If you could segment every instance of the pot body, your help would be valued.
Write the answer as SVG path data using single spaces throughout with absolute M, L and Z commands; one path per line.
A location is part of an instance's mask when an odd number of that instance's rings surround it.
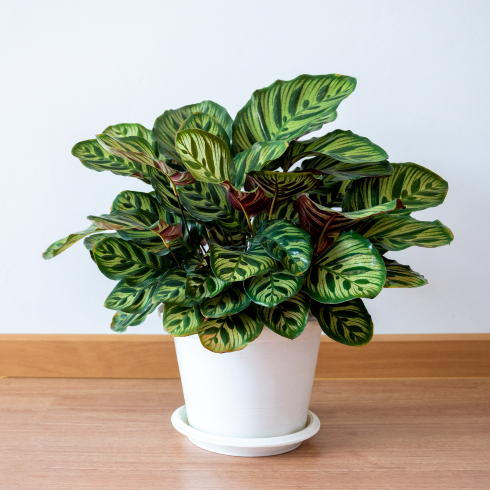
M 265 327 L 259 337 L 241 351 L 219 354 L 209 351 L 203 347 L 197 335 L 174 338 L 185 401 L 188 422 L 190 426 L 201 431 L 220 436 L 252 438 L 277 437 L 292 434 L 305 428 L 319 347 L 321 330 L 317 323 L 309 323 L 300 337 L 294 340 L 283 338 Z

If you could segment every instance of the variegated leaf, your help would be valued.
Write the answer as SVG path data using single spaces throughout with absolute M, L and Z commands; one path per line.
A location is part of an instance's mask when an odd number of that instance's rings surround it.
M 391 260 L 384 257 L 383 258 L 387 272 L 386 281 L 383 288 L 411 288 L 423 286 L 429 283 L 424 277 L 424 276 L 414 271 L 407 265 L 403 265 L 394 260 Z
M 174 268 L 167 271 L 161 278 L 154 292 L 153 297 L 154 302 L 158 301 L 166 304 L 176 304 L 184 307 L 188 307 L 196 305 L 199 302 L 186 296 L 186 271 L 182 269 Z
M 273 141 L 271 142 L 258 142 L 246 150 L 236 155 L 234 159 L 234 163 L 236 172 L 236 178 L 234 184 L 239 191 L 244 186 L 246 175 L 252 171 L 260 171 L 269 163 L 274 160 L 279 158 L 286 150 L 289 145 L 284 141 Z
M 241 191 L 234 189 L 228 181 L 221 184 L 228 192 L 228 200 L 232 207 L 238 211 L 245 212 L 250 217 L 254 217 L 268 207 L 272 200 L 271 198 L 266 195 L 262 188 L 258 187 L 251 191 Z
M 163 208 L 153 194 L 133 191 L 122 191 L 114 200 L 111 207 L 111 211 L 120 211 L 132 213 L 137 213 L 141 211 L 145 211 L 157 215 L 158 218 L 170 224 L 178 224 L 180 221 L 179 217 Z
M 253 247 L 247 251 L 235 250 L 231 248 L 227 248 L 210 243 L 211 256 L 211 267 L 216 277 L 226 282 L 232 282 L 241 281 L 253 276 L 262 275 L 269 271 L 277 263 L 265 251 L 262 247 Z
M 287 299 L 275 307 L 271 308 L 260 306 L 257 308 L 259 317 L 266 326 L 277 334 L 290 339 L 294 339 L 300 336 L 306 326 L 308 321 L 310 298 L 304 292 L 300 291 L 294 296 Z
M 141 313 L 147 310 L 152 304 L 152 296 L 156 286 L 156 283 L 150 285 L 145 287 L 133 286 L 128 286 L 124 281 L 120 281 L 105 300 L 104 306 L 109 309 L 121 311 L 127 313 Z
M 175 138 L 177 133 L 185 120 L 194 113 L 199 112 L 208 114 L 214 117 L 221 125 L 225 130 L 231 141 L 231 132 L 232 120 L 225 108 L 211 101 L 203 101 L 203 102 L 190 105 L 174 110 L 167 110 L 161 116 L 156 119 L 152 132 L 152 137 L 158 144 L 159 149 L 167 158 L 180 161 L 180 156 L 175 148 Z
M 219 294 L 207 299 L 202 303 L 200 305 L 200 310 L 204 317 L 213 318 L 219 318 L 225 316 L 233 315 L 243 310 L 249 306 L 251 301 L 249 297 L 244 293 L 243 288 L 238 282 Z
M 301 289 L 303 278 L 295 276 L 282 272 L 270 272 L 262 276 L 257 276 L 251 277 L 244 282 L 244 288 L 247 295 L 253 302 L 259 305 L 271 308 L 279 304 L 297 294 Z
M 117 280 L 124 279 L 127 284 L 131 286 L 145 286 L 157 281 L 170 267 L 170 260 L 166 257 L 161 257 L 148 253 L 132 243 L 119 238 L 106 238 L 95 245 L 93 251 L 96 263 L 102 273 L 110 279 Z
M 110 136 L 115 138 L 119 138 L 133 136 L 141 137 L 145 139 L 150 142 L 152 141 L 151 136 L 151 130 L 147 129 L 143 125 L 136 123 L 120 123 L 122 124 L 113 125 L 106 128 L 102 133 Z
M 156 197 L 161 206 L 168 212 L 176 215 L 180 217 L 182 215 L 177 199 L 167 176 L 153 167 L 149 167 L 148 170 L 151 185 L 155 191 Z M 185 188 L 187 193 L 190 186 Z M 186 216 L 190 216 L 189 214 L 184 212 Z
M 232 316 L 227 316 L 210 320 L 202 324 L 198 332 L 202 345 L 207 349 L 213 352 L 220 353 L 231 352 L 241 350 L 258 337 L 262 331 L 263 325 L 258 318 L 256 310 L 251 304 L 248 308 Z
M 351 346 L 362 346 L 368 343 L 372 339 L 373 333 L 373 322 L 361 299 L 354 299 L 344 303 L 333 305 L 322 304 L 315 301 L 311 301 L 311 310 L 325 334 L 337 342 Z
M 201 112 L 195 112 L 188 117 L 182 124 L 178 131 L 183 131 L 189 129 L 198 129 L 214 135 L 223 140 L 232 151 L 229 135 L 214 116 Z
M 144 322 L 147 316 L 151 313 L 157 308 L 158 304 L 156 303 L 150 306 L 147 310 L 141 313 L 137 313 L 135 314 L 118 311 L 114 316 L 110 327 L 114 332 L 121 333 L 126 331 L 128 326 L 136 326 Z
M 271 218 L 273 220 L 279 219 L 296 220 L 297 218 L 297 212 L 294 205 L 294 201 L 293 200 L 286 202 L 279 206 L 275 206 Z M 253 221 L 252 228 L 253 234 L 256 235 L 257 234 L 258 226 L 265 220 L 269 220 L 269 212 L 263 211 L 256 216 Z
M 372 244 L 360 235 L 352 231 L 341 233 L 332 245 L 313 261 L 303 289 L 312 298 L 322 303 L 335 304 L 344 302 L 358 297 L 372 298 L 376 297 L 382 289 L 386 278 L 386 270 L 382 258 Z
M 409 216 L 397 216 L 385 214 L 371 218 L 360 224 L 356 227 L 356 231 L 376 245 L 391 251 L 398 251 L 403 250 L 411 246 L 415 246 L 431 248 L 447 245 L 452 242 L 454 236 L 449 228 L 445 226 L 438 220 L 432 222 L 424 221 L 419 221 Z
M 203 319 L 198 306 L 192 306 L 188 307 L 175 304 L 166 304 L 164 308 L 163 319 L 163 327 L 168 333 L 175 337 L 183 337 L 196 334 L 201 325 Z
M 205 263 L 204 267 L 200 267 L 188 272 L 185 287 L 185 293 L 187 297 L 198 300 L 209 297 L 213 297 L 230 286 L 231 282 L 225 282 L 217 278 L 209 266 Z
M 233 143 L 238 153 L 247 149 L 256 142 L 280 140 L 289 141 L 296 139 L 308 132 L 319 129 L 322 125 L 335 119 L 337 106 L 355 89 L 356 80 L 350 77 L 338 75 L 301 75 L 290 81 L 278 80 L 268 87 L 255 91 L 251 98 L 243 108 L 239 111 L 233 124 Z
M 83 238 L 94 233 L 98 233 L 105 230 L 97 227 L 93 224 L 85 230 L 73 233 L 66 237 L 56 241 L 48 247 L 42 256 L 46 261 L 53 258 L 60 254 L 64 251 Z
M 394 170 L 392 174 L 385 178 L 366 178 L 353 181 L 347 189 L 342 206 L 343 211 L 355 211 L 383 204 L 397 198 L 402 199 L 406 209 L 397 211 L 396 214 L 405 214 L 437 206 L 443 202 L 448 190 L 448 184 L 441 177 L 425 168 L 413 163 L 403 163 L 401 164 L 392 164 Z
M 208 132 L 196 129 L 189 129 L 178 132 L 176 137 L 175 144 L 183 163 L 188 170 L 199 181 L 214 184 L 219 184 L 225 181 L 232 182 L 231 159 L 230 149 L 224 140 Z
M 263 221 L 258 228 L 258 235 L 252 240 L 261 244 L 262 246 L 271 257 L 281 262 L 287 271 L 292 274 L 297 275 L 301 274 L 307 270 L 310 265 L 313 253 L 313 249 L 309 235 L 304 231 L 289 221 L 280 218 L 279 220 Z
M 316 203 L 331 208 L 341 208 L 342 202 L 346 190 L 352 180 L 347 180 L 330 183 L 323 178 L 323 186 L 315 189 L 308 197 Z
M 229 232 L 222 229 L 218 227 L 214 227 L 207 230 L 208 240 L 220 245 L 227 247 L 244 247 L 247 242 L 247 237 L 248 233 L 246 231 L 238 232 Z
M 84 239 L 83 243 L 86 249 L 90 251 L 93 251 L 94 246 L 100 241 L 105 239 L 106 238 L 113 238 L 117 236 L 115 233 L 99 233 L 92 235 L 88 236 Z
M 207 265 L 207 264 L 203 259 L 203 257 L 201 253 L 194 251 L 192 251 L 185 256 L 184 263 L 184 267 L 187 272 L 193 271 L 194 270 L 199 267 L 203 267 Z

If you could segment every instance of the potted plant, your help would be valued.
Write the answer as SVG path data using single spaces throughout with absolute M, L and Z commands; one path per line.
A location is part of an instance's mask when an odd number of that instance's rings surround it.
M 387 153 L 378 145 L 349 131 L 336 130 L 318 138 L 299 139 L 336 119 L 339 104 L 355 90 L 356 79 L 340 75 L 300 76 L 290 81 L 279 81 L 254 93 L 233 121 L 225 109 L 211 100 L 163 112 L 150 130 L 138 124 L 111 125 L 93 139 L 77 143 L 71 152 L 89 169 L 138 178 L 151 186 L 148 193 L 124 191 L 115 198 L 108 214 L 87 216 L 92 225 L 52 244 L 43 255 L 46 260 L 56 256 L 82 238 L 99 270 L 107 277 L 118 282 L 103 304 L 116 311 L 110 328 L 118 333 L 140 323 L 163 303 L 163 328 L 175 338 L 186 404 L 173 415 L 174 425 L 200 447 L 227 454 L 250 455 L 275 454 L 292 449 L 317 431 L 320 423 L 308 409 L 321 331 L 337 342 L 351 346 L 364 346 L 373 336 L 373 322 L 361 298 L 375 298 L 383 288 L 418 287 L 428 283 L 422 275 L 384 255 L 412 246 L 437 247 L 451 243 L 453 233 L 439 221 L 418 221 L 411 213 L 442 204 L 449 186 L 440 176 L 415 163 L 389 163 Z M 318 321 L 308 324 L 309 311 Z

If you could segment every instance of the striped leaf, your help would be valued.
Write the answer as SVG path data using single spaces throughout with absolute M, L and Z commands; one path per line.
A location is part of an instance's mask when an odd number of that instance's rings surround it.
M 206 222 L 206 226 L 212 226 L 217 225 L 221 228 L 228 231 L 235 232 L 246 230 L 247 226 L 244 215 L 232 207 L 227 198 L 227 191 L 221 186 L 198 181 L 195 183 L 178 190 L 181 201 L 183 205 L 194 218 L 200 221 Z
M 94 233 L 98 233 L 104 230 L 93 224 L 85 230 L 73 233 L 66 237 L 56 241 L 48 247 L 42 256 L 46 261 L 53 258 L 60 254 L 64 251 L 83 238 Z
M 244 288 L 247 295 L 253 302 L 259 305 L 271 308 L 296 295 L 301 289 L 303 278 L 295 276 L 282 272 L 270 272 L 264 275 L 251 277 L 244 282 Z
M 380 147 L 371 142 L 368 138 L 362 137 L 351 132 L 338 129 L 319 138 L 313 138 L 309 140 L 293 143 L 294 146 L 293 155 L 289 156 L 288 163 L 290 165 L 303 158 L 310 156 L 327 156 L 340 162 L 355 164 L 361 163 L 378 162 L 388 158 L 388 154 Z
M 136 326 L 143 323 L 147 316 L 151 313 L 157 308 L 158 304 L 156 303 L 150 306 L 147 310 L 141 313 L 132 314 L 118 311 L 114 316 L 110 327 L 114 332 L 121 333 L 126 331 L 128 326 Z
M 246 175 L 252 171 L 260 171 L 270 162 L 277 159 L 286 151 L 288 144 L 284 141 L 274 141 L 272 142 L 261 142 L 256 143 L 246 150 L 238 154 L 234 158 L 234 163 L 236 171 L 236 178 L 234 184 L 236 188 L 240 190 L 244 186 Z
M 269 308 L 261 306 L 257 308 L 260 319 L 267 327 L 279 335 L 291 339 L 299 337 L 304 330 L 308 321 L 310 299 L 305 293 L 301 291 L 294 296 L 286 300 L 273 308 Z
M 390 251 L 398 251 L 403 250 L 411 246 L 415 246 L 431 248 L 447 245 L 452 242 L 454 236 L 449 228 L 445 226 L 438 220 L 432 222 L 424 221 L 419 221 L 409 216 L 395 216 L 386 214 L 371 218 L 357 226 L 356 231 L 376 245 L 384 248 Z
M 323 124 L 333 121 L 336 117 L 336 110 L 342 100 L 352 93 L 356 85 L 356 80 L 350 77 L 338 75 L 301 75 L 290 81 L 278 80 L 268 87 L 255 91 L 251 98 L 243 108 L 239 111 L 233 124 L 233 143 L 238 153 L 249 148 L 256 142 L 280 140 L 289 141 L 296 139 L 308 132 L 319 129 Z
M 194 251 L 192 251 L 185 256 L 184 262 L 183 264 L 186 271 L 189 272 L 195 270 L 198 266 L 203 268 L 206 264 L 206 262 L 202 260 L 203 258 L 202 254 L 198 252 Z
M 315 301 L 311 301 L 311 311 L 318 321 L 320 326 L 325 334 L 337 342 L 351 346 L 361 346 L 365 345 L 372 339 L 373 333 L 373 325 L 371 317 L 360 298 L 336 305 L 327 305 L 319 303 Z
M 270 257 L 262 247 L 253 247 L 247 251 L 242 251 L 224 247 L 211 243 L 210 246 L 211 267 L 215 275 L 224 282 L 231 282 L 242 281 L 250 277 L 264 274 L 270 270 L 276 264 L 275 260 Z
M 309 196 L 315 203 L 331 208 L 335 207 L 340 208 L 347 188 L 352 181 L 348 180 L 339 181 L 331 183 L 324 178 L 323 181 L 323 186 L 314 190 Z
M 175 144 L 184 165 L 198 181 L 215 184 L 221 183 L 225 181 L 232 182 L 231 157 L 229 146 L 220 138 L 208 132 L 196 129 L 187 129 L 177 133 Z
M 223 107 L 211 101 L 203 101 L 203 102 L 190 105 L 174 110 L 167 110 L 161 116 L 156 119 L 152 132 L 152 137 L 158 144 L 159 149 L 166 157 L 181 162 L 180 156 L 175 147 L 175 138 L 177 133 L 186 119 L 194 113 L 198 112 L 205 113 L 215 118 L 225 130 L 231 141 L 231 133 L 232 119 Z
M 322 181 L 309 172 L 302 173 L 298 172 L 284 172 L 262 171 L 259 172 L 253 171 L 249 173 L 250 181 L 262 188 L 268 196 L 275 197 L 274 208 L 300 194 L 306 193 L 322 185 Z
M 313 261 L 303 289 L 310 297 L 322 303 L 335 304 L 344 302 L 358 297 L 373 298 L 377 296 L 385 283 L 386 271 L 382 258 L 370 242 L 354 231 L 344 232 L 332 243 L 332 245 Z
M 294 201 L 292 200 L 282 204 L 279 206 L 275 206 L 271 218 L 272 220 L 283 219 L 292 220 L 296 220 L 297 216 L 297 212 L 294 205 Z M 252 230 L 255 236 L 257 233 L 258 227 L 261 222 L 269 218 L 269 213 L 264 211 L 260 213 L 254 218 L 252 226 Z
M 100 241 L 105 239 L 106 238 L 112 238 L 116 237 L 116 233 L 100 233 L 88 236 L 84 239 L 83 243 L 86 249 L 90 251 L 93 251 L 94 246 Z
M 394 260 L 391 260 L 384 257 L 383 258 L 387 272 L 386 281 L 383 288 L 413 288 L 426 285 L 428 282 L 422 275 L 414 271 L 407 265 L 403 265 Z
M 220 353 L 231 352 L 241 350 L 258 337 L 262 331 L 263 325 L 259 319 L 255 308 L 251 304 L 248 308 L 232 316 L 227 316 L 210 320 L 201 325 L 198 333 L 202 344 L 205 348 L 213 352 Z
M 224 141 L 230 149 L 230 151 L 233 151 L 231 146 L 230 137 L 223 127 L 216 118 L 208 114 L 201 112 L 196 112 L 192 114 L 184 121 L 179 129 L 179 132 L 189 129 L 197 129 L 214 135 Z
M 182 269 L 174 268 L 167 271 L 161 278 L 153 294 L 153 302 L 159 301 L 166 305 L 169 304 L 176 304 L 184 307 L 188 307 L 196 305 L 199 302 L 186 296 L 186 271 Z
M 231 232 L 225 231 L 218 227 L 214 227 L 208 230 L 207 229 L 208 240 L 220 245 L 227 247 L 227 246 L 234 247 L 242 247 L 246 245 L 247 241 L 247 232 Z
M 174 192 L 167 176 L 153 167 L 149 167 L 148 169 L 151 185 L 155 191 L 156 198 L 162 207 L 168 212 L 176 215 L 180 217 L 182 214 L 178 204 L 178 200 L 174 193 Z M 188 190 L 190 186 L 186 187 L 186 191 Z M 187 212 L 185 216 L 190 216 Z
M 187 307 L 175 304 L 166 304 L 164 308 L 163 319 L 163 327 L 168 333 L 175 337 L 183 337 L 196 334 L 203 320 L 203 318 L 199 310 L 198 306 L 193 306 Z
M 95 139 L 80 142 L 75 145 L 72 150 L 72 155 L 78 158 L 85 167 L 99 172 L 106 171 L 110 171 L 117 175 L 137 177 L 149 183 L 149 176 L 147 167 L 139 163 L 133 162 L 127 159 L 118 157 L 105 150 Z
M 111 211 L 120 211 L 132 213 L 137 213 L 141 211 L 145 211 L 157 215 L 158 218 L 170 224 L 178 224 L 180 221 L 178 217 L 173 213 L 167 211 L 161 206 L 156 198 L 152 195 L 153 194 L 133 191 L 122 191 L 114 200 L 111 207 Z
M 381 179 L 373 178 L 366 178 L 353 181 L 346 191 L 342 206 L 343 211 L 357 211 L 391 201 L 398 198 L 402 200 L 407 209 L 397 211 L 397 214 L 405 214 L 437 206 L 443 202 L 448 190 L 448 183 L 436 174 L 421 166 L 411 163 L 404 163 L 400 164 L 392 164 L 393 172 L 390 176 Z
M 185 292 L 187 297 L 198 300 L 208 297 L 214 297 L 222 291 L 229 287 L 231 283 L 222 281 L 216 277 L 209 266 L 206 265 L 188 272 L 185 287 Z
M 291 274 L 298 275 L 306 271 L 310 265 L 313 253 L 313 249 L 309 235 L 304 231 L 289 221 L 282 219 L 277 220 L 267 221 L 262 222 L 258 229 L 258 235 L 254 238 L 254 242 L 259 242 L 269 255 L 283 264 L 286 270 Z
M 236 190 L 228 181 L 221 184 L 228 191 L 227 198 L 232 207 L 238 211 L 245 212 L 250 217 L 254 217 L 268 207 L 272 200 L 265 193 L 260 187 L 255 187 L 255 189 L 251 191 L 242 191 Z
M 134 136 L 143 138 L 148 141 L 152 142 L 151 135 L 151 130 L 147 129 L 143 125 L 136 123 L 120 123 L 122 124 L 113 125 L 106 128 L 102 133 L 110 136 L 116 138 L 118 138 Z
M 106 238 L 95 245 L 93 251 L 96 263 L 100 271 L 109 279 L 118 280 L 124 279 L 127 284 L 131 286 L 146 286 L 157 281 L 170 267 L 170 262 L 167 257 L 161 257 L 148 253 L 132 243 L 119 238 Z
M 159 256 L 169 255 L 171 252 L 178 257 L 183 257 L 186 253 L 191 251 L 191 249 L 184 241 L 181 236 L 172 241 L 168 241 L 163 242 L 160 237 L 154 234 L 154 238 L 143 238 L 139 239 L 135 237 L 131 239 L 139 247 L 146 251 Z M 128 231 L 122 232 L 118 230 L 117 234 L 128 233 Z M 134 232 L 137 233 L 145 233 L 143 232 Z
M 233 285 L 216 296 L 207 299 L 202 303 L 200 305 L 200 311 L 204 317 L 213 318 L 218 318 L 236 314 L 247 308 L 251 302 L 250 298 L 244 293 L 242 286 L 238 283 Z
M 152 304 L 152 296 L 156 286 L 156 283 L 150 285 L 146 287 L 132 286 L 128 286 L 124 281 L 120 281 L 105 300 L 104 306 L 109 309 L 121 311 L 127 313 L 141 313 L 147 310 Z

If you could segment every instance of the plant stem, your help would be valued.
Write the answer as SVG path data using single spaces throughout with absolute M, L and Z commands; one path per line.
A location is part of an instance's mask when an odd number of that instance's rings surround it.
M 277 195 L 277 191 L 276 194 L 274 194 L 273 200 L 271 204 L 269 215 L 269 221 L 273 220 L 272 219 L 272 216 L 275 203 Z
M 171 248 L 168 244 L 164 238 L 159 235 L 165 245 L 180 268 L 183 269 L 182 265 L 181 265 Z
M 245 215 L 247 220 L 250 231 L 252 237 L 254 236 L 253 233 L 251 222 L 249 217 L 245 209 L 239 200 L 237 200 Z

